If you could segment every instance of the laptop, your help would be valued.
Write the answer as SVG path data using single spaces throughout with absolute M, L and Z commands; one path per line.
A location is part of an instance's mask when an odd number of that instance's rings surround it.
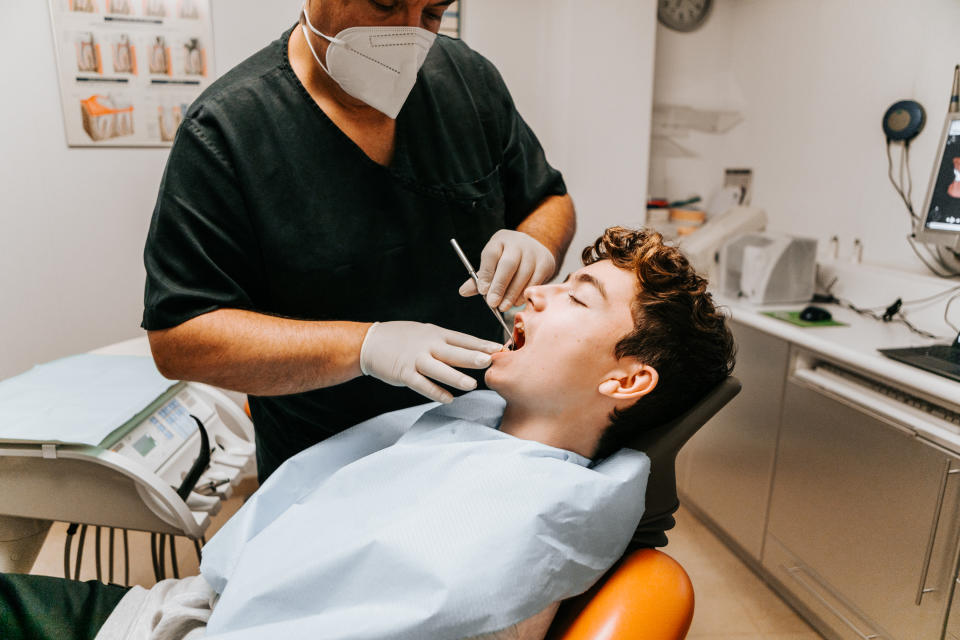
M 960 112 L 948 113 L 939 143 L 938 152 L 925 200 L 922 219 L 915 229 L 917 240 L 960 250 Z M 953 380 L 960 381 L 960 333 L 951 344 L 909 348 L 879 349 L 880 354 Z
M 878 351 L 888 357 L 956 381 L 960 381 L 960 332 L 950 345 L 935 345 L 922 347 L 879 349 Z

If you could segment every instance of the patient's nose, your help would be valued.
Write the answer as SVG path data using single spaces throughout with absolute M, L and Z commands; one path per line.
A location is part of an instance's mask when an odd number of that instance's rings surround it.
M 528 306 L 535 310 L 541 310 L 544 306 L 546 298 L 544 288 L 545 290 L 545 285 L 539 285 L 535 286 L 530 286 L 525 289 L 523 295 Z

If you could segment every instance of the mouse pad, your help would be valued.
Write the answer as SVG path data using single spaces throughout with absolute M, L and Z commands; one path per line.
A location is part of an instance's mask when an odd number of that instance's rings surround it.
M 779 311 L 772 311 L 762 312 L 762 314 L 802 327 L 818 327 L 841 326 L 847 326 L 847 323 L 840 322 L 833 319 L 815 322 L 806 321 L 799 318 L 800 311 L 784 310 Z

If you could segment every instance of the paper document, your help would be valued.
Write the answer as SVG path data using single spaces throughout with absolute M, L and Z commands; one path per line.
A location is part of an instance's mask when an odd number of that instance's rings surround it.
M 0 441 L 50 442 L 98 445 L 106 436 L 129 420 L 177 382 L 162 377 L 150 357 L 111 355 L 80 354 L 37 366 L 23 374 L 0 382 Z

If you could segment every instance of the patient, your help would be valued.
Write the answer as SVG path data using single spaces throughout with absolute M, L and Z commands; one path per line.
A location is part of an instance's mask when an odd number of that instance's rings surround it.
M 254 638 L 269 636 L 351 638 L 544 638 L 559 601 L 585 591 L 621 556 L 641 516 L 649 460 L 641 453 L 620 448 L 640 430 L 655 427 L 685 411 L 732 370 L 732 337 L 700 279 L 676 249 L 663 245 L 658 234 L 613 227 L 583 253 L 585 266 L 562 283 L 528 288 L 526 308 L 516 316 L 514 335 L 517 350 L 497 353 L 485 377 L 491 390 L 466 394 L 449 405 L 430 404 L 382 415 L 302 452 L 283 465 L 205 547 L 201 576 L 128 593 L 96 637 L 192 638 L 206 633 L 209 637 Z

